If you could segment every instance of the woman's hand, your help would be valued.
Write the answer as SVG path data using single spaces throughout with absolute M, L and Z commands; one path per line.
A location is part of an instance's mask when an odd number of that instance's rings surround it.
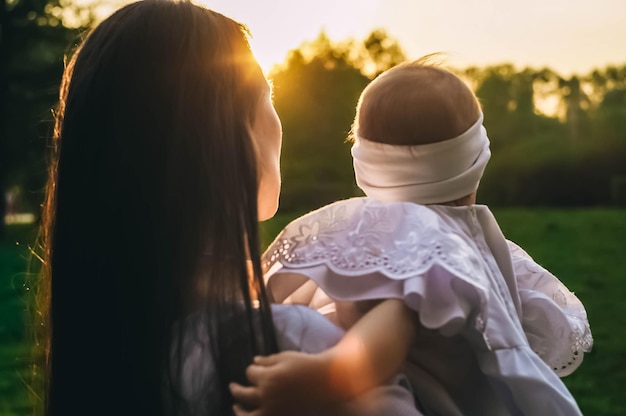
M 352 399 L 372 388 L 385 383 L 396 373 L 405 359 L 416 336 L 416 322 L 420 322 L 415 313 L 407 308 L 401 300 L 391 299 L 379 303 L 355 324 L 338 344 L 318 354 L 311 354 L 289 351 L 266 357 L 256 357 L 253 364 L 246 370 L 251 386 L 231 385 L 231 392 L 239 406 L 234 409 L 238 416 L 252 416 L 304 414 L 313 410 L 320 410 L 334 404 Z
M 299 414 L 304 415 L 323 408 L 338 400 L 333 394 L 330 376 L 330 369 L 326 359 L 320 355 L 289 351 L 265 357 L 255 357 L 254 363 L 247 368 L 247 376 L 252 386 L 242 386 L 233 382 L 229 387 L 236 402 L 234 409 L 236 416 L 259 416 Z

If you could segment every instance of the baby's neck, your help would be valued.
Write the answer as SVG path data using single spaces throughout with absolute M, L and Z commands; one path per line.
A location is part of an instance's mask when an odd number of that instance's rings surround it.
M 467 206 L 472 205 L 476 203 L 476 195 L 477 194 L 473 193 L 471 194 L 456 200 L 443 203 L 439 203 L 434 205 L 439 205 L 460 206 Z

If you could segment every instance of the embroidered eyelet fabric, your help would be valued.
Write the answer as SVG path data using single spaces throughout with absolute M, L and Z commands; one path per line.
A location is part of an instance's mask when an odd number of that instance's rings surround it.
M 511 241 L 507 241 L 510 250 L 521 300 L 523 305 L 522 326 L 532 349 L 561 377 L 569 375 L 581 364 L 584 352 L 588 352 L 592 350 L 593 340 L 585 309 L 582 303 L 567 287 L 548 271 L 539 265 L 522 249 Z
M 407 202 L 382 202 L 368 198 L 354 198 L 331 204 L 297 219 L 282 231 L 263 256 L 268 290 L 276 302 L 305 304 L 320 310 L 332 311 L 333 301 L 399 298 L 418 313 L 422 325 L 447 337 L 466 336 L 475 350 L 480 369 L 502 393 L 502 397 L 513 397 L 507 407 L 511 414 L 542 414 L 569 415 L 580 414 L 575 401 L 556 375 L 565 376 L 580 366 L 584 352 L 591 350 L 592 340 L 583 304 L 555 277 L 533 261 L 522 249 L 504 239 L 492 215 L 486 206 L 455 207 L 419 205 Z
M 313 274 L 315 282 L 336 300 L 351 300 L 393 298 L 403 298 L 410 307 L 419 311 L 422 324 L 427 328 L 438 328 L 450 334 L 459 330 L 472 313 L 477 312 L 473 323 L 480 332 L 484 329 L 488 281 L 482 269 L 483 265 L 475 250 L 461 238 L 433 212 L 425 208 L 415 213 L 413 208 L 424 208 L 410 203 L 383 204 L 376 201 L 357 198 L 319 210 L 299 219 L 287 227 L 264 254 L 264 266 L 269 269 L 278 262 L 287 270 L 299 272 L 321 266 L 329 269 L 332 273 Z M 277 275 L 272 283 L 275 287 L 281 276 Z

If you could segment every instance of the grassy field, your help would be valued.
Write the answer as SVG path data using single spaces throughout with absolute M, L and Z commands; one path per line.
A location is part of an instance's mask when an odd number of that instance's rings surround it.
M 30 408 L 28 394 L 31 374 L 30 363 L 30 344 L 26 341 L 31 339 L 31 332 L 29 324 L 29 306 L 31 302 L 31 284 L 35 277 L 26 273 L 32 260 L 29 249 L 35 238 L 34 230 L 31 226 L 19 225 L 9 226 L 5 238 L 0 240 L 0 416 L 27 415 Z
M 626 268 L 624 264 L 626 252 L 626 210 L 578 210 L 564 211 L 542 210 L 500 210 L 495 213 L 506 236 L 525 248 L 534 259 L 560 278 L 585 304 L 594 338 L 594 348 L 586 357 L 581 367 L 564 381 L 578 401 L 585 415 L 617 416 L 626 414 L 626 400 L 623 389 L 626 385 L 626 321 Z
M 586 305 L 595 342 L 593 351 L 587 355 L 580 369 L 564 380 L 578 401 L 585 415 L 594 416 L 626 416 L 626 399 L 623 392 L 626 381 L 626 307 L 626 266 L 622 264 L 626 250 L 626 210 L 614 210 L 594 209 L 586 210 L 498 209 L 495 213 L 506 236 L 526 249 L 537 261 L 563 280 L 566 285 L 577 294 Z M 29 258 L 28 245 L 34 241 L 33 230 L 23 226 L 11 226 L 6 238 L 0 242 L 0 415 L 27 415 L 29 410 L 27 383 L 29 375 L 28 359 L 29 349 L 27 341 L 30 331 L 26 324 L 31 284 L 26 269 Z M 276 218 L 262 225 L 263 246 L 268 244 L 279 229 L 294 216 L 280 213 Z

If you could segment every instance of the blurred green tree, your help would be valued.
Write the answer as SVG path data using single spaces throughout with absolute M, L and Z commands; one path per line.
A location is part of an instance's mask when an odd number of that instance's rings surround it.
M 398 41 L 390 36 L 384 29 L 374 29 L 363 42 L 363 53 L 359 60 L 354 61 L 353 65 L 360 69 L 362 73 L 372 79 L 381 73 L 407 60 L 405 53 Z
M 314 41 L 303 43 L 298 49 L 290 51 L 285 62 L 275 68 L 271 75 L 274 87 L 274 101 L 283 124 L 284 138 L 282 161 L 283 189 L 281 196 L 281 209 L 286 210 L 302 210 L 315 208 L 324 203 L 351 196 L 359 192 L 355 186 L 350 153 L 350 145 L 346 140 L 350 133 L 358 97 L 371 78 L 405 60 L 405 56 L 398 42 L 381 29 L 376 29 L 362 41 L 351 39 L 334 44 L 323 31 Z
M 0 5 L 0 234 L 3 230 L 6 208 L 5 195 L 9 187 L 20 186 L 31 209 L 36 209 L 40 200 L 45 174 L 45 149 L 50 135 L 53 116 L 50 111 L 58 97 L 58 87 L 63 69 L 63 59 L 68 48 L 79 32 L 90 25 L 94 18 L 91 7 L 73 5 L 67 0 L 1 0 Z
M 301 210 L 314 208 L 324 203 L 350 196 L 354 193 L 353 179 L 349 146 L 346 142 L 358 96 L 369 80 L 353 64 L 349 54 L 354 53 L 346 44 L 334 45 L 323 32 L 314 41 L 305 43 L 298 49 L 290 52 L 284 64 L 270 74 L 274 87 L 274 102 L 282 121 L 284 134 L 282 162 L 283 189 L 281 195 L 281 210 Z
M 510 146 L 514 143 L 524 139 L 535 132 L 540 123 L 540 117 L 537 113 L 535 106 L 535 85 L 544 79 L 544 71 L 537 71 L 531 68 L 526 68 L 520 71 L 510 64 L 502 64 L 481 69 L 475 68 L 468 68 L 464 73 L 476 87 L 476 94 L 480 101 L 485 115 L 485 123 L 488 128 L 493 148 L 497 149 L 504 146 Z
M 600 102 L 602 101 L 606 93 L 615 90 L 626 89 L 626 65 L 619 67 L 611 65 L 603 69 L 596 69 L 587 77 L 587 82 L 591 84 L 592 88 L 592 92 L 591 97 L 593 101 Z
M 562 111 L 565 117 L 565 122 L 569 129 L 569 135 L 571 140 L 576 143 L 580 140 L 583 132 L 587 126 L 587 111 L 590 107 L 591 101 L 583 89 L 581 79 L 575 75 L 568 79 L 559 78 L 559 88 L 561 91 L 561 99 Z

